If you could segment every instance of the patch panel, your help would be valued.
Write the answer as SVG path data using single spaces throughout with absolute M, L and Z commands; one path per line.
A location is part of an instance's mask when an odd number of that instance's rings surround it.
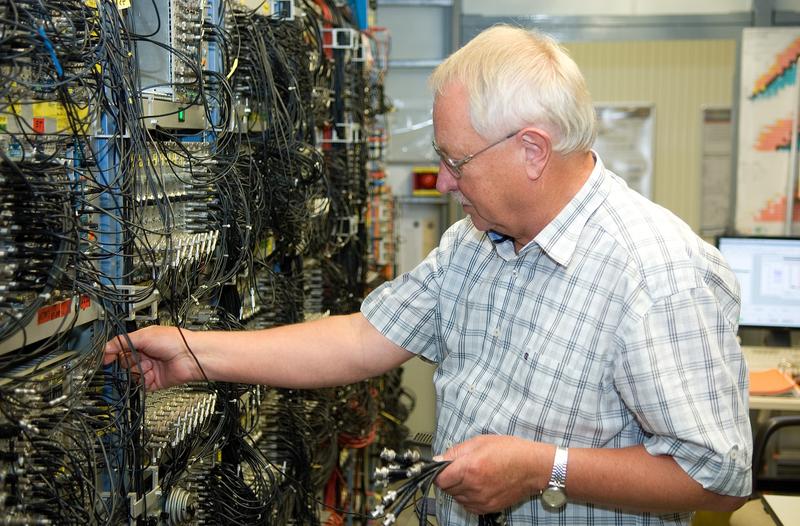
M 346 7 L 323 1 L 270 1 L 268 11 L 221 0 L 156 0 L 149 2 L 11 0 L 0 8 L 0 189 L 0 504 L 3 524 L 319 524 L 322 491 L 345 457 L 368 459 L 367 447 L 377 438 L 378 398 L 373 384 L 305 392 L 207 381 L 148 394 L 137 375 L 117 366 L 101 367 L 102 350 L 108 338 L 126 338 L 129 331 L 152 323 L 194 330 L 235 330 L 267 328 L 352 310 L 363 295 L 366 263 L 367 147 L 375 112 L 365 84 L 381 78 L 365 74 L 362 34 L 351 24 Z

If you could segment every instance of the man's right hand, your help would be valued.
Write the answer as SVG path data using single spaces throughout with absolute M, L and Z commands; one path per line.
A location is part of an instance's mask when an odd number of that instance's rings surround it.
M 106 344 L 103 361 L 106 366 L 117 359 L 122 366 L 130 369 L 133 374 L 141 376 L 146 389 L 151 391 L 165 388 L 195 380 L 202 377 L 197 364 L 189 352 L 180 333 L 181 332 L 191 346 L 192 332 L 185 329 L 179 331 L 176 327 L 150 326 L 127 335 L 135 351 L 132 351 L 125 336 L 116 336 Z
M 255 331 L 190 331 L 173 327 L 151 326 L 129 334 L 132 350 L 124 336 L 117 336 L 106 345 L 104 363 L 108 364 L 117 360 L 133 374 L 141 376 L 148 391 L 205 379 L 190 351 L 194 352 L 209 379 L 216 381 L 269 385 L 275 387 L 308 389 L 348 384 L 382 374 L 410 359 L 413 355 L 384 336 L 360 313 L 323 318 L 312 322 Z

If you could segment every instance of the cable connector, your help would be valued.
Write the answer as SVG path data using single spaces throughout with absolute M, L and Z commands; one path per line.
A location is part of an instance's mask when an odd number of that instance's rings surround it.
M 386 493 L 382 499 L 381 508 L 382 508 L 391 504 L 396 500 L 398 494 L 396 490 L 391 490 L 386 492 Z
M 381 517 L 384 515 L 385 511 L 385 507 L 382 505 L 377 505 L 374 509 L 370 514 L 371 519 L 376 519 Z
M 412 478 L 422 473 L 423 464 L 421 463 L 417 463 L 412 466 L 406 470 L 406 478 Z

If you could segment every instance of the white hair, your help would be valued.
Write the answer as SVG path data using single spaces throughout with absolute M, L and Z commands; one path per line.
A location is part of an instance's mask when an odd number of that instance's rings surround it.
M 596 116 L 584 78 L 576 64 L 553 38 L 535 31 L 503 25 L 498 25 L 485 30 L 435 68 L 429 82 L 435 96 L 439 96 L 448 84 L 456 82 L 464 86 L 469 95 L 470 120 L 475 130 L 487 139 L 496 139 L 515 130 L 534 125 L 541 126 L 553 135 L 553 150 L 562 154 L 589 151 L 596 137 Z

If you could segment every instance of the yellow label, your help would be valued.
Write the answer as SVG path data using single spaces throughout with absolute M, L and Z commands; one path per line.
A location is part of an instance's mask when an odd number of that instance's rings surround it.
M 34 118 L 48 118 L 55 119 L 56 127 L 57 131 L 61 132 L 70 129 L 70 125 L 68 113 L 66 109 L 60 102 L 46 102 L 34 103 L 32 106 L 32 114 Z M 88 107 L 71 106 L 71 112 L 76 121 L 75 123 L 77 130 L 85 132 L 88 127 L 87 121 L 89 113 Z
M 116 0 L 116 4 L 117 8 L 121 11 L 127 9 L 131 7 L 131 0 Z
M 87 107 L 82 108 L 76 107 L 74 112 L 76 116 L 79 120 L 80 125 L 78 127 L 79 133 L 88 133 L 89 127 L 89 108 Z
M 85 0 L 85 5 L 90 8 L 94 9 L 98 9 L 97 8 L 96 0 Z
M 56 102 L 41 102 L 32 104 L 32 114 L 34 118 L 57 118 L 61 114 L 65 113 L 61 105 Z

